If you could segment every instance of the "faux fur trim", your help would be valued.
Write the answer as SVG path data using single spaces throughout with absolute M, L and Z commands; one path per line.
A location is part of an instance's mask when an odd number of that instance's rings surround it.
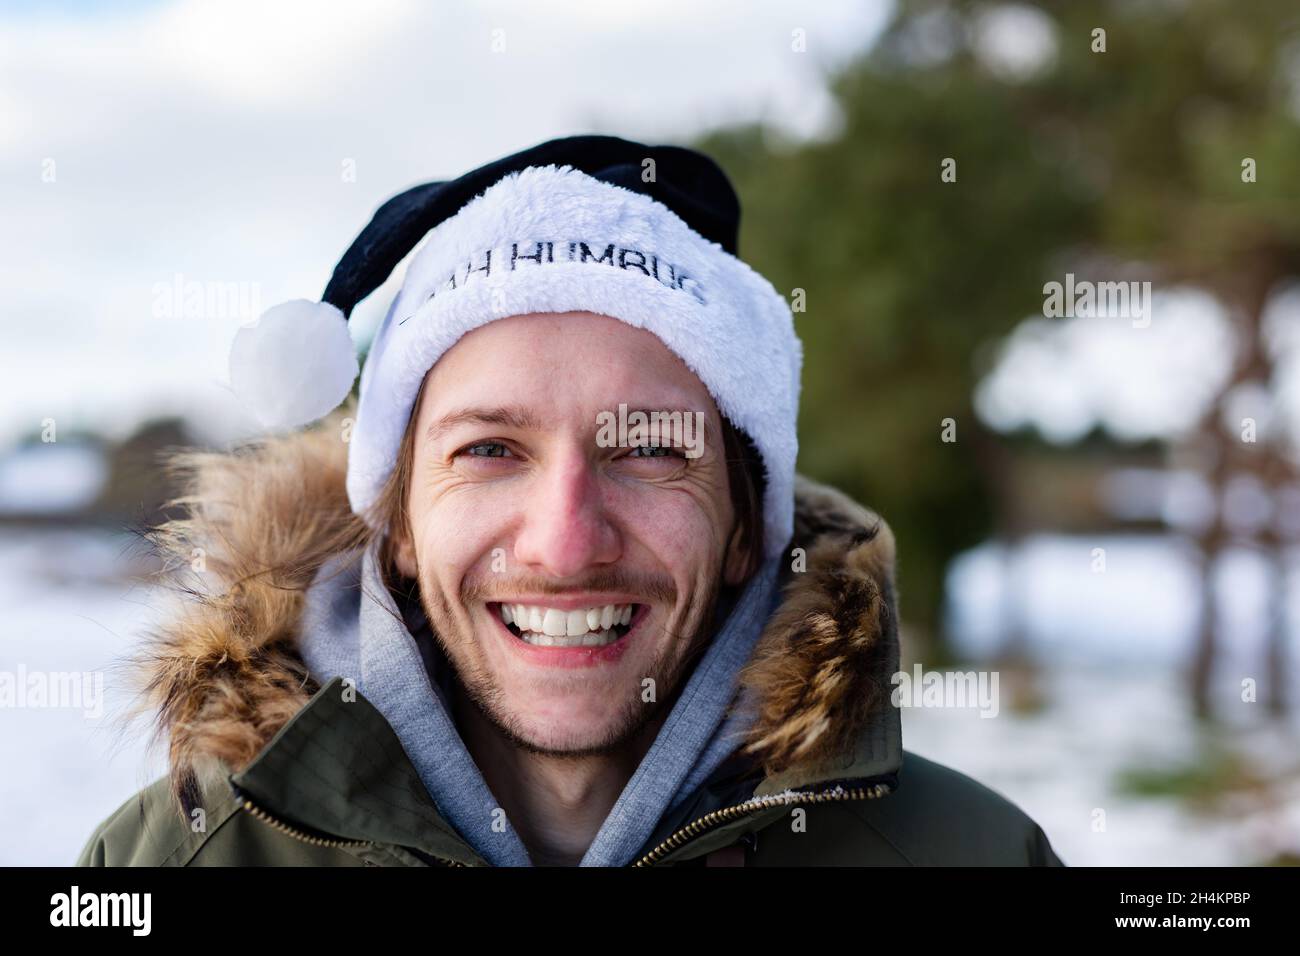
M 229 453 L 187 453 L 168 466 L 187 493 L 169 504 L 182 514 L 149 533 L 150 541 L 163 562 L 165 578 L 180 600 L 170 621 L 150 634 L 133 670 L 139 680 L 137 713 L 152 716 L 156 739 L 166 745 L 173 793 L 187 808 L 196 792 L 196 772 L 217 761 L 234 772 L 247 766 L 277 731 L 306 704 L 316 689 L 297 650 L 297 630 L 305 591 L 330 555 L 359 546 L 368 530 L 351 512 L 345 493 L 346 447 L 338 412 L 318 428 L 248 445 Z
M 803 569 L 791 568 L 786 576 L 781 602 L 738 680 L 756 693 L 757 718 L 743 750 L 758 759 L 770 775 L 830 764 L 851 750 L 888 691 L 880 682 L 881 660 L 897 637 L 893 574 L 895 542 L 891 531 L 881 518 L 837 490 L 798 475 L 795 488 L 795 534 L 792 546 L 803 550 Z
M 328 557 L 364 546 L 369 530 L 350 511 L 345 490 L 347 450 L 339 423 L 344 410 L 314 429 L 258 442 L 229 453 L 194 453 L 177 462 L 189 492 L 175 503 L 184 513 L 151 535 L 182 594 L 175 618 L 153 633 L 137 663 L 141 679 L 141 712 L 153 715 L 156 735 L 167 745 L 173 792 L 183 807 L 193 804 L 198 770 L 219 763 L 233 773 L 246 767 L 283 725 L 307 703 L 316 688 L 296 648 L 304 592 Z M 796 481 L 795 532 L 791 564 L 783 573 L 782 602 L 761 637 L 740 681 L 751 689 L 757 716 L 744 750 L 770 774 L 819 766 L 849 751 L 882 699 L 875 664 L 895 636 L 892 573 L 895 543 L 887 526 L 874 514 L 832 488 L 801 478 Z

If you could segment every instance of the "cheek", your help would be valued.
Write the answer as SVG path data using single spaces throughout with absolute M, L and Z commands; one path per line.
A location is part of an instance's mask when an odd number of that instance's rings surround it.
M 466 496 L 452 495 L 423 509 L 416 527 L 418 558 L 422 569 L 450 585 L 454 585 L 479 562 L 491 561 L 491 548 L 502 546 L 503 532 L 511 520 L 512 506 L 510 502 L 496 500 L 490 495 Z
M 727 529 L 722 525 L 725 506 L 694 490 L 647 487 L 618 490 L 608 497 L 608 507 L 629 535 L 651 550 L 655 557 L 667 566 L 686 565 L 706 561 L 715 556 L 721 547 Z

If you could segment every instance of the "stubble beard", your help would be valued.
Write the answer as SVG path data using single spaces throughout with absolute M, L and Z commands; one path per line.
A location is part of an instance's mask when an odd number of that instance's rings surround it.
M 674 654 L 681 645 L 683 633 L 664 643 L 643 678 L 653 679 L 654 700 L 644 701 L 642 680 L 628 690 L 627 702 L 602 739 L 584 746 L 545 745 L 529 738 L 521 720 L 512 713 L 505 693 L 492 673 L 468 655 L 458 655 L 455 649 L 467 647 L 474 636 L 462 634 L 442 588 L 420 575 L 419 596 L 434 636 L 455 677 L 455 690 L 512 745 L 532 755 L 570 759 L 617 755 L 638 741 L 648 746 L 650 741 L 640 739 L 668 708 L 714 635 L 710 633 L 721 585 L 714 577 L 696 624 L 691 629 L 686 654 Z M 644 640 L 651 635 L 640 633 L 633 639 Z

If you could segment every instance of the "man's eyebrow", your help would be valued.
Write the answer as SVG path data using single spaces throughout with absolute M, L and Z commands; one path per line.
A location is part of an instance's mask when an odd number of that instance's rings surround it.
M 529 410 L 520 406 L 505 406 L 503 407 L 468 407 L 451 412 L 430 424 L 426 432 L 426 438 L 430 441 L 435 441 L 451 428 L 464 424 L 489 424 L 521 430 L 538 430 L 542 427 L 534 414 Z

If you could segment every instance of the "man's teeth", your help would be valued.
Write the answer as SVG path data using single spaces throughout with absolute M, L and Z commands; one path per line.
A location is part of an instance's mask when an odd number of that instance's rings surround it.
M 613 628 L 629 625 L 635 605 L 609 605 L 569 611 L 553 608 L 501 603 L 500 612 L 504 624 L 514 624 L 526 642 L 543 646 L 600 646 L 616 640 L 619 635 Z

